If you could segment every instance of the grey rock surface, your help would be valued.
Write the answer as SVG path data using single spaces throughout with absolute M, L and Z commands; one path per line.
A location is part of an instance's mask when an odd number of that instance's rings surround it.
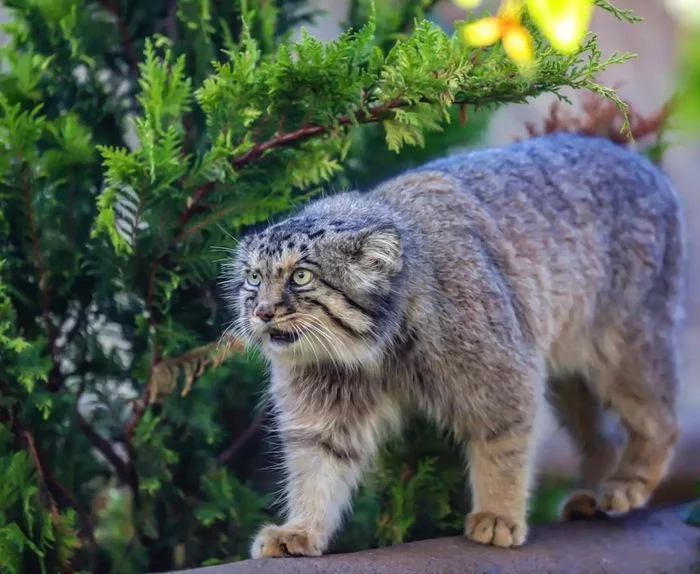
M 477 545 L 462 537 L 445 538 L 409 543 L 392 547 L 355 553 L 331 555 L 318 558 L 293 558 L 246 561 L 180 572 L 184 574 L 311 574 L 319 573 L 394 574 L 595 574 L 700 574 L 700 529 L 683 523 L 684 505 L 638 511 L 620 518 L 539 526 L 532 529 L 526 545 L 517 549 L 500 549 Z

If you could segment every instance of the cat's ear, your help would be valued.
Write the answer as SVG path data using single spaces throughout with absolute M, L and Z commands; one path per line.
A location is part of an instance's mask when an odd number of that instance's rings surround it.
M 368 271 L 372 271 L 391 276 L 398 274 L 402 270 L 403 260 L 403 250 L 400 232 L 395 227 L 388 225 L 384 225 L 362 230 L 356 238 L 354 258 L 358 265 Z

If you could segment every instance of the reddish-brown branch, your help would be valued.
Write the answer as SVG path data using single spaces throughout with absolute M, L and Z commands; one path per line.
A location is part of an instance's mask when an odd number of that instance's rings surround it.
M 213 182 L 208 182 L 198 188 L 186 207 L 181 214 L 178 220 L 176 228 L 177 231 L 176 236 L 182 230 L 191 217 L 196 208 L 201 202 L 217 185 Z
M 460 124 L 462 127 L 466 126 L 466 125 L 468 121 L 468 114 L 467 105 L 466 103 L 462 103 L 459 107 L 459 114 Z
M 228 207 L 228 208 L 215 211 L 209 210 L 213 212 L 206 217 L 199 220 L 194 224 L 182 229 L 180 234 L 180 238 L 186 238 L 198 232 L 198 231 L 219 220 L 236 209 L 236 207 Z
M 313 124 L 309 124 L 291 132 L 278 133 L 268 140 L 256 145 L 247 152 L 231 159 L 232 167 L 239 168 L 258 159 L 268 150 L 295 144 L 315 136 L 331 132 L 329 127 Z M 175 240 L 179 239 L 184 230 L 185 226 L 189 221 L 206 196 L 216 188 L 215 182 L 207 182 L 198 188 L 179 217 L 176 228 Z M 386 105 L 377 107 L 367 113 L 358 112 L 354 118 L 348 116 L 342 117 L 337 121 L 340 126 L 347 126 L 352 124 L 356 121 L 360 123 L 370 123 L 384 117 L 391 109 L 408 106 L 407 102 L 393 102 Z
M 119 34 L 122 47 L 126 56 L 127 63 L 131 74 L 136 78 L 139 74 L 139 57 L 137 53 L 128 29 L 128 25 L 124 19 L 121 11 L 120 0 L 97 0 L 102 7 L 113 15 Z
M 105 458 L 114 468 L 118 476 L 126 482 L 128 475 L 127 464 L 116 452 L 112 445 L 93 428 L 76 408 L 76 419 L 80 430 L 90 442 Z
M 231 165 L 235 168 L 240 168 L 259 159 L 267 151 L 278 148 L 295 145 L 316 136 L 332 133 L 335 128 L 314 124 L 309 124 L 289 132 L 278 133 L 269 139 L 252 147 L 249 151 L 231 159 Z M 338 118 L 336 126 L 345 127 L 358 123 L 362 124 L 375 123 L 385 119 L 392 110 L 411 106 L 415 103 L 401 100 L 394 100 L 386 104 L 376 106 L 365 112 L 361 110 L 357 112 L 352 116 L 345 116 Z M 215 182 L 208 182 L 198 188 L 179 217 L 174 238 L 178 239 L 182 236 L 184 228 L 208 194 L 216 188 Z M 469 99 L 463 99 L 454 102 L 455 105 L 464 106 L 470 103 Z M 428 102 L 432 100 L 424 100 Z
M 309 124 L 291 132 L 279 133 L 268 140 L 255 146 L 245 153 L 230 160 L 233 167 L 239 168 L 261 157 L 266 151 L 298 143 L 322 134 L 331 133 L 332 128 L 314 124 Z M 366 112 L 358 111 L 354 116 L 344 116 L 338 119 L 338 125 L 347 126 L 357 123 L 372 123 L 380 121 L 392 110 L 413 105 L 407 102 L 396 100 L 384 105 L 371 108 Z
M 50 511 L 54 518 L 58 517 L 59 512 L 51 488 L 49 487 L 46 475 L 47 472 L 44 468 L 45 464 L 39 454 L 32 434 L 22 426 L 20 420 L 15 418 L 15 427 L 19 434 L 27 444 L 28 450 L 36 468 L 37 476 L 40 487 L 48 499 Z

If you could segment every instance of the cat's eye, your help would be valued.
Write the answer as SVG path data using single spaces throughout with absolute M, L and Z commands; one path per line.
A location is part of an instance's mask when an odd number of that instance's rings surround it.
M 246 280 L 249 285 L 254 286 L 256 287 L 260 285 L 261 281 L 261 277 L 259 273 L 254 271 L 248 271 L 246 275 Z
M 306 269 L 296 269 L 291 276 L 291 283 L 295 286 L 299 287 L 308 285 L 312 281 L 314 277 L 313 273 Z

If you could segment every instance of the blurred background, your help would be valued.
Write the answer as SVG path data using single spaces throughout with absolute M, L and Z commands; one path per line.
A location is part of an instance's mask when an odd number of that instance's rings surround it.
M 172 322 L 159 324 L 162 348 L 176 358 L 150 373 L 163 379 L 153 387 L 161 396 L 142 396 L 143 381 L 149 369 L 146 339 L 145 290 L 132 300 L 118 292 L 107 304 L 93 267 L 118 268 L 109 244 L 95 246 L 90 232 L 95 211 L 92 205 L 73 209 L 78 239 L 66 248 L 42 230 L 39 240 L 72 278 L 53 287 L 67 302 L 84 288 L 89 293 L 83 314 L 57 302 L 53 312 L 64 317 L 56 344 L 66 346 L 66 362 L 47 383 L 60 379 L 71 399 L 58 400 L 49 388 L 51 412 L 42 417 L 40 409 L 22 414 L 36 427 L 34 447 L 54 475 L 39 476 L 38 491 L 44 482 L 51 499 L 79 509 L 62 535 L 67 548 L 76 546 L 69 533 L 91 527 L 94 538 L 80 542 L 83 554 L 91 544 L 95 553 L 83 568 L 101 572 L 152 572 L 246 558 L 249 538 L 262 521 L 275 517 L 279 462 L 274 437 L 265 431 L 270 419 L 260 399 L 266 380 L 265 366 L 256 355 L 242 354 L 222 359 L 205 345 L 216 338 L 228 319 L 215 283 L 221 252 L 212 254 L 214 247 L 233 244 L 224 233 L 197 244 L 208 253 L 197 269 L 197 285 L 163 285 Z M 137 71 L 146 36 L 161 32 L 187 46 L 187 72 L 198 85 L 211 71 L 207 62 L 213 48 L 199 43 L 211 13 L 228 14 L 223 2 L 193 0 L 148 2 L 105 0 L 74 5 L 104 13 L 104 26 L 86 34 L 100 64 L 110 71 L 106 81 L 113 93 L 125 93 L 128 105 L 117 107 L 78 81 L 73 85 L 58 64 L 44 62 L 56 90 L 37 82 L 36 89 L 49 108 L 71 109 L 73 103 L 84 124 L 99 116 L 90 136 L 96 143 L 137 148 L 140 142 L 130 75 Z M 423 420 L 411 426 L 406 437 L 388 446 L 377 468 L 355 499 L 354 511 L 333 549 L 342 552 L 460 532 L 468 505 L 460 454 Z M 688 242 L 687 303 L 682 348 L 684 390 L 680 404 L 682 437 L 668 478 L 655 497 L 657 502 L 688 500 L 697 494 L 700 464 L 700 224 L 700 129 L 671 123 L 664 133 L 668 145 L 660 161 L 683 197 Z M 591 27 L 603 52 L 628 51 L 639 57 L 603 71 L 599 82 L 612 87 L 643 117 L 656 115 L 678 88 L 684 73 L 683 46 L 690 32 L 670 2 L 659 0 L 616 0 L 616 6 L 631 10 L 644 21 L 632 26 L 596 9 Z M 460 125 L 457 109 L 446 132 L 426 134 L 425 147 L 404 147 L 399 154 L 388 151 L 378 125 L 355 130 L 344 167 L 319 192 L 351 187 L 365 189 L 412 165 L 465 148 L 502 144 L 528 136 L 528 124 L 542 127 L 555 97 L 544 95 L 521 104 L 469 111 L 466 126 Z M 540 485 L 531 510 L 533 522 L 555 521 L 561 496 L 576 482 L 577 458 L 566 436 L 549 418 L 546 422 L 539 457 Z M 302 27 L 319 40 L 334 40 L 351 23 L 363 22 L 356 3 L 349 0 L 282 1 L 274 37 L 287 33 L 300 40 Z M 236 232 L 272 213 L 290 210 L 303 196 L 262 198 L 266 173 L 254 173 L 259 182 L 240 192 L 239 219 L 222 222 Z M 27 16 L 13 38 L 36 34 L 47 14 L 69 14 L 70 0 L 24 0 L 5 3 Z M 10 298 L 18 309 L 17 325 L 43 313 L 22 300 L 23 289 L 39 301 L 40 281 L 10 282 Z M 8 229 L 5 252 L 11 273 L 25 272 L 12 230 L 14 218 L 25 217 L 0 195 Z M 430 2 L 428 17 L 451 33 L 467 12 L 454 2 Z M 0 508 L 9 516 L 20 515 L 22 477 L 14 488 L 0 489 Z M 90 180 L 90 195 L 102 185 L 101 163 L 93 162 L 61 176 Z M 228 15 L 229 32 L 210 32 L 215 49 L 226 47 L 226 33 L 237 39 L 240 29 L 235 11 Z M 37 53 L 61 58 L 48 26 L 45 38 L 32 36 Z M 573 102 L 567 113 L 585 115 L 585 94 L 564 91 Z M 4 59 L 2 68 L 21 80 L 22 60 Z M 68 224 L 51 206 L 42 216 L 47 226 Z M 192 148 L 196 148 L 201 117 L 188 113 L 185 121 L 194 124 Z M 70 254 L 90 245 L 74 272 Z M 23 557 L 16 572 L 35 572 L 32 560 Z M 120 275 L 119 281 L 143 282 L 143 270 L 137 267 L 133 277 Z M 13 539 L 0 521 L 0 550 Z M 9 79 L 0 84 L 0 93 L 15 98 Z M 17 445 L 0 434 L 0 446 L 13 453 Z M 11 12 L 0 5 L 0 20 L 12 25 Z M 380 22 L 390 43 L 393 21 Z M 499 2 L 485 1 L 479 10 L 495 11 Z M 88 324 L 73 344 L 68 335 Z M 263 11 L 267 2 L 247 2 Z M 2 33 L 0 43 L 7 46 L 10 34 Z M 0 469 L 12 469 L 9 457 Z M 45 396 L 35 390 L 37 405 Z M 377 5 L 402 5 L 388 0 Z

